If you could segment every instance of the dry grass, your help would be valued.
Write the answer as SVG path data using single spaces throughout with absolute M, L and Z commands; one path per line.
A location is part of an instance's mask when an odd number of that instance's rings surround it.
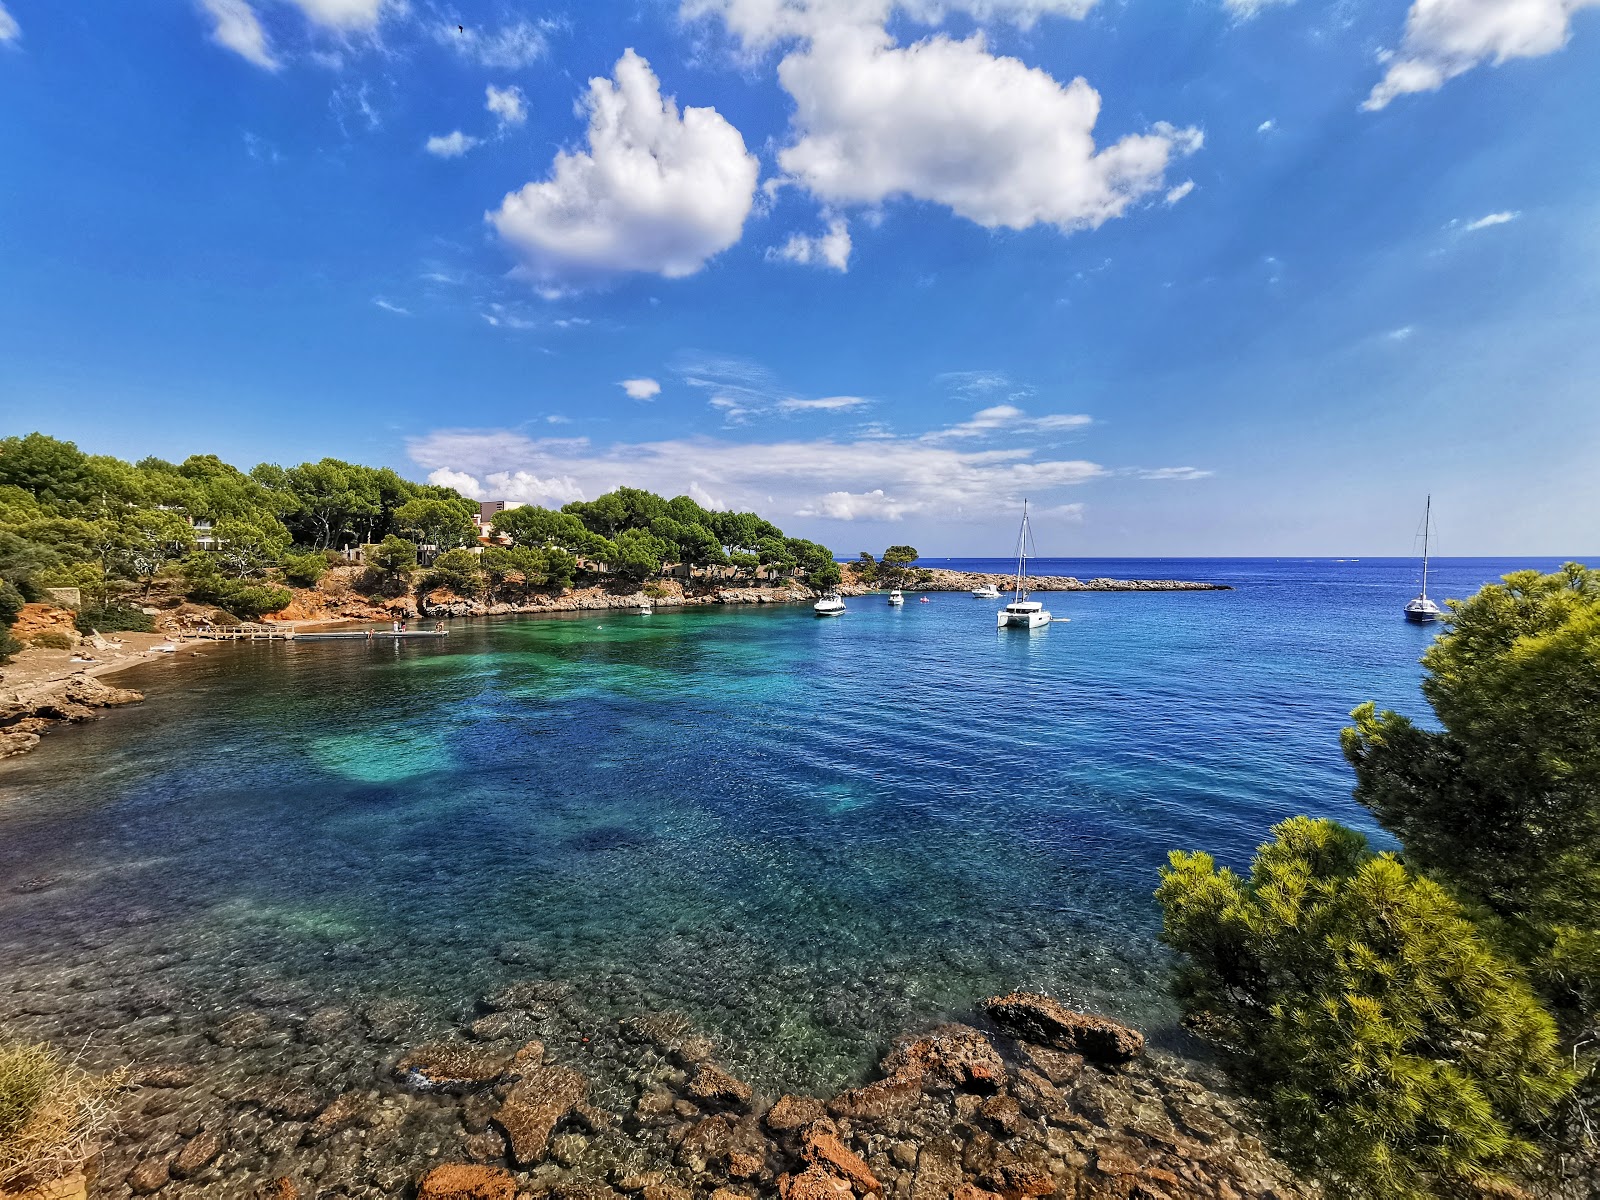
M 0 1188 L 49 1182 L 77 1170 L 91 1151 L 97 1138 L 109 1128 L 113 1115 L 113 1095 L 123 1082 L 122 1071 L 99 1077 L 64 1059 L 49 1044 L 0 1043 Z

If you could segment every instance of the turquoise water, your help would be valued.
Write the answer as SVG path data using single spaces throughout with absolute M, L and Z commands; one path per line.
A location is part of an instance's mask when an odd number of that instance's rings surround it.
M 1169 847 L 1205 847 L 1240 865 L 1274 821 L 1304 811 L 1365 826 L 1336 738 L 1350 708 L 1365 700 L 1419 713 L 1417 658 L 1434 632 L 1399 619 L 1416 574 L 1410 562 L 1040 562 L 1040 572 L 1201 579 L 1236 585 L 1232 592 L 1044 596 L 1064 625 L 997 633 L 992 603 L 945 593 L 895 610 L 878 597 L 851 598 L 846 617 L 821 621 L 799 606 L 455 622 L 440 642 L 215 646 L 202 659 L 160 663 L 124 677 L 148 702 L 52 737 L 39 752 L 0 769 L 0 878 L 57 877 L 46 891 L 0 894 L 0 978 L 93 975 L 96 947 L 158 954 L 217 1012 L 266 978 L 340 999 L 409 998 L 450 1020 L 503 980 L 532 973 L 575 981 L 597 1021 L 647 1009 L 679 1009 L 722 1041 L 729 1061 L 764 1086 L 821 1090 L 862 1076 L 891 1035 L 1013 985 L 1047 989 L 1177 1040 L 1151 889 Z M 1437 565 L 1434 592 L 1459 596 L 1519 563 L 1458 560 Z

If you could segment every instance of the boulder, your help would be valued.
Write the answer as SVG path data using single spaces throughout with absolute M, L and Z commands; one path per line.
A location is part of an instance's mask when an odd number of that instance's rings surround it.
M 747 1104 L 752 1096 L 752 1088 L 714 1063 L 701 1063 L 688 1088 L 689 1097 L 702 1105 L 735 1107 Z
M 927 1090 L 961 1090 L 994 1091 L 1005 1084 L 1006 1070 L 1003 1061 L 985 1036 L 977 1030 L 963 1025 L 953 1024 L 939 1027 L 921 1036 L 898 1042 L 881 1063 L 886 1083 L 915 1084 Z
M 864 1160 L 841 1141 L 831 1123 L 824 1120 L 811 1125 L 802 1136 L 802 1158 L 813 1167 L 820 1167 L 846 1181 L 857 1194 L 879 1193 L 883 1190 L 882 1185 Z
M 511 1159 L 521 1167 L 542 1161 L 548 1153 L 551 1134 L 559 1122 L 565 1118 L 586 1095 L 589 1085 L 582 1075 L 563 1065 L 538 1066 L 523 1073 L 507 1095 L 494 1119 L 506 1137 Z
M 204 1130 L 191 1138 L 184 1144 L 171 1164 L 170 1171 L 175 1178 L 183 1179 L 199 1171 L 222 1153 L 224 1146 L 223 1138 L 214 1131 Z
M 469 1164 L 445 1164 L 433 1168 L 424 1175 L 418 1185 L 417 1200 L 514 1200 L 516 1193 L 516 1183 L 510 1172 L 502 1168 Z
M 360 1093 L 346 1092 L 338 1096 L 321 1111 L 305 1130 L 304 1139 L 307 1144 L 316 1144 L 359 1122 L 366 1114 L 366 1100 Z
M 135 1195 L 146 1195 L 155 1192 L 164 1186 L 171 1177 L 168 1163 L 165 1158 L 156 1157 L 143 1160 L 128 1172 L 124 1182 Z
M 988 999 L 984 1005 L 986 1013 L 998 1027 L 1014 1038 L 1079 1054 L 1089 1061 L 1105 1065 L 1119 1065 L 1143 1054 L 1145 1038 L 1137 1031 L 1108 1017 L 1071 1011 L 1051 997 L 1030 993 L 1014 992 L 1007 995 Z
M 778 1189 L 781 1200 L 848 1200 L 853 1194 L 849 1184 L 820 1167 L 812 1166 L 797 1174 L 785 1174 L 778 1179 Z
M 465 1042 L 453 1041 L 430 1043 L 416 1047 L 395 1065 L 394 1073 L 403 1085 L 417 1091 L 459 1092 L 485 1089 L 506 1078 L 512 1055 L 507 1049 Z
M 824 1107 L 821 1101 L 811 1097 L 789 1095 L 782 1095 L 765 1114 L 764 1121 L 768 1129 L 779 1134 L 791 1132 L 815 1121 L 824 1115 Z

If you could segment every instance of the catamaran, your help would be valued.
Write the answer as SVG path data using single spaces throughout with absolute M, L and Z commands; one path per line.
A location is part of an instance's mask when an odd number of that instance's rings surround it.
M 845 602 L 837 591 L 833 591 L 826 594 L 813 605 L 815 615 L 821 617 L 838 616 L 843 614 L 846 610 Z
M 1442 615 L 1441 609 L 1427 594 L 1427 584 L 1429 565 L 1429 539 L 1431 520 L 1431 493 L 1426 501 L 1424 526 L 1421 589 L 1419 595 L 1405 605 L 1404 612 L 1406 620 L 1418 623 L 1436 622 Z
M 1018 559 L 1013 598 L 997 615 L 998 628 L 1024 628 L 1031 629 L 1048 625 L 1052 622 L 1052 614 L 1043 608 L 1042 603 L 1027 599 L 1027 550 L 1031 539 L 1027 509 L 1027 501 L 1025 501 L 1018 543 Z

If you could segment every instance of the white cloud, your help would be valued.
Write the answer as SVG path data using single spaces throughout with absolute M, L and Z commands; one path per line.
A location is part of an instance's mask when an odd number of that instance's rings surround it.
M 375 297 L 373 300 L 374 305 L 384 310 L 399 315 L 408 316 L 412 315 L 409 310 L 399 305 L 393 303 L 381 297 Z
M 1064 86 L 1046 73 L 1014 58 L 991 55 L 981 32 L 961 42 L 939 35 L 901 49 L 883 28 L 846 23 L 823 28 L 779 64 L 779 79 L 794 100 L 793 141 L 778 154 L 781 168 L 825 203 L 877 205 L 901 195 L 938 203 L 985 227 L 1020 229 L 1047 223 L 1065 232 L 1097 226 L 1160 188 L 1170 159 L 1200 147 L 1200 131 L 1161 124 L 1097 150 L 1092 133 L 1100 111 L 1100 95 L 1081 77 Z
M 548 50 L 547 25 L 531 23 L 525 20 L 488 32 L 447 22 L 434 27 L 435 40 L 454 49 L 464 57 L 471 59 L 488 68 L 512 70 L 526 67 L 542 58 Z
M 823 31 L 845 25 L 882 27 L 897 10 L 926 25 L 940 25 L 951 13 L 964 13 L 980 23 L 1006 22 L 1027 30 L 1043 15 L 1081 19 L 1095 6 L 1096 0 L 682 0 L 679 11 L 685 21 L 716 17 L 752 53 L 780 42 L 811 37 Z
M 749 444 L 707 437 L 597 446 L 585 439 L 542 439 L 508 431 L 443 430 L 409 441 L 409 456 L 436 481 L 476 496 L 527 500 L 548 504 L 594 497 L 623 483 L 670 495 L 716 496 L 723 506 L 769 513 L 822 516 L 837 520 L 895 519 L 916 514 L 937 518 L 985 520 L 1028 495 L 1047 504 L 1052 495 L 1111 473 L 1092 461 L 1040 459 L 1033 449 L 969 449 L 935 445 L 914 437 L 795 440 Z
M 1196 186 L 1192 178 L 1168 190 L 1164 199 L 1165 203 L 1169 206 L 1175 205 L 1193 191 Z
M 852 244 L 847 224 L 844 219 L 836 217 L 830 220 L 826 232 L 816 236 L 793 234 L 783 246 L 769 248 L 766 257 L 770 260 L 780 260 L 805 265 L 827 266 L 842 273 L 847 271 Z
M 1403 342 L 1408 340 L 1413 337 L 1416 331 L 1414 326 L 1408 325 L 1391 330 L 1385 335 L 1388 340 L 1396 342 Z
M 1023 409 L 1011 404 L 999 404 L 979 410 L 971 419 L 924 435 L 925 440 L 963 439 L 989 436 L 999 432 L 1016 433 L 1051 433 L 1084 428 L 1094 422 L 1090 416 L 1082 414 L 1051 414 L 1031 418 Z
M 1511 59 L 1545 56 L 1564 47 L 1570 35 L 1571 18 L 1578 10 L 1600 4 L 1600 0 L 1413 0 L 1399 52 L 1387 57 L 1388 69 L 1383 79 L 1374 87 L 1362 107 L 1369 111 L 1380 110 L 1400 95 L 1437 90 L 1448 80 L 1486 61 L 1499 65 Z
M 1464 227 L 1464 232 L 1472 232 L 1508 223 L 1517 219 L 1520 213 L 1512 211 L 1503 211 L 1489 214 L 1468 223 Z
M 777 407 L 780 411 L 787 412 L 816 411 L 835 411 L 856 409 L 870 403 L 866 398 L 842 395 L 810 399 L 787 398 L 778 402 Z
M 1133 473 L 1142 479 L 1160 481 L 1191 481 L 1211 477 L 1212 471 L 1187 466 L 1144 469 L 1137 469 Z
M 424 147 L 427 152 L 441 158 L 453 158 L 462 156 L 480 143 L 480 139 L 465 134 L 459 129 L 447 135 L 436 135 L 428 138 Z
M 0 42 L 7 42 L 19 39 L 21 35 L 21 30 L 20 26 L 12 14 L 7 9 L 4 4 L 0 2 Z
M 212 40 L 258 66 L 268 70 L 276 70 L 279 64 L 271 53 L 266 34 L 255 12 L 245 0 L 200 0 L 201 7 L 214 21 Z M 7 16 L 0 7 L 0 37 L 3 37 Z
M 1224 0 L 1224 4 L 1227 9 L 1242 19 L 1248 20 L 1258 15 L 1263 11 L 1272 7 L 1294 3 L 1294 0 Z
M 495 115 L 501 128 L 523 124 L 526 120 L 527 115 L 524 95 L 519 87 L 513 85 L 506 88 L 498 88 L 491 84 L 486 87 L 486 110 Z
M 311 22 L 333 31 L 345 33 L 369 31 L 377 26 L 386 9 L 393 6 L 391 0 L 290 0 Z
M 620 385 L 631 399 L 642 401 L 650 401 L 660 394 L 662 389 L 658 381 L 652 378 L 643 377 L 620 381 Z
M 534 278 L 552 280 L 627 271 L 654 272 L 673 279 L 694 274 L 714 255 L 738 241 L 753 204 L 759 165 L 737 130 L 712 108 L 687 107 L 680 114 L 674 101 L 661 95 L 659 82 L 646 60 L 629 49 L 616 64 L 614 79 L 591 78 L 587 103 L 590 116 L 587 150 L 559 152 L 549 177 L 507 195 L 499 209 L 486 215 L 503 239 L 521 254 Z
M 1272 132 L 1276 127 L 1275 121 L 1269 118 L 1263 121 L 1257 126 L 1257 134 L 1266 134 Z

